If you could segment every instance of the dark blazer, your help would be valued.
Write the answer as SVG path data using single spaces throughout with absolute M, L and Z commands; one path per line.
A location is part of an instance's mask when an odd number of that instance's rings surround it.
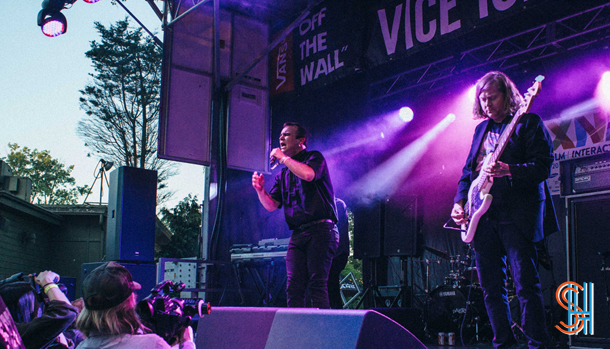
M 490 192 L 493 198 L 490 208 L 481 219 L 488 218 L 511 222 L 518 226 L 528 239 L 532 241 L 538 241 L 544 238 L 543 226 L 553 232 L 558 230 L 558 225 L 546 181 L 549 177 L 551 167 L 554 157 L 551 137 L 539 116 L 532 113 L 523 115 L 499 160 L 509 165 L 511 176 L 496 178 Z M 476 171 L 476 158 L 482 142 L 490 126 L 493 121 L 485 120 L 476 127 L 470 151 L 460 179 L 458 183 L 458 189 L 454 201 L 466 200 L 470 184 L 479 175 Z M 509 123 L 512 117 L 507 117 L 502 123 Z M 546 216 L 547 222 L 543 223 Z

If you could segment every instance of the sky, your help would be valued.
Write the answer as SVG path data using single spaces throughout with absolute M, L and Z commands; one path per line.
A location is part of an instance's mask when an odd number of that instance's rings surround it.
M 92 40 L 99 40 L 99 35 L 93 24 L 97 21 L 107 27 L 130 15 L 120 6 L 111 4 L 111 0 L 101 0 L 93 5 L 77 0 L 70 9 L 62 10 L 68 21 L 67 33 L 54 38 L 45 37 L 37 25 L 37 15 L 41 8 L 41 1 L 33 0 L 12 1 L 2 0 L 0 16 L 4 34 L 0 36 L 0 119 L 2 123 L 0 130 L 0 157 L 5 157 L 9 152 L 8 143 L 15 143 L 31 149 L 49 150 L 52 157 L 58 159 L 65 164 L 75 166 L 72 175 L 76 180 L 77 185 L 93 185 L 98 157 L 86 157 L 90 150 L 84 145 L 85 141 L 76 134 L 77 124 L 85 115 L 79 106 L 79 90 L 84 88 L 92 79 L 88 74 L 94 72 L 89 59 L 84 56 Z M 190 193 L 202 199 L 203 187 L 203 166 L 177 163 L 180 174 L 171 178 L 168 183 L 169 188 L 177 193 L 164 206 L 171 208 Z M 126 0 L 124 4 L 148 29 L 162 39 L 161 22 L 145 0 Z M 100 180 L 98 180 L 86 202 L 99 203 Z M 104 182 L 104 194 L 103 202 L 107 202 L 108 188 Z M 140 26 L 130 16 L 130 22 L 134 28 Z

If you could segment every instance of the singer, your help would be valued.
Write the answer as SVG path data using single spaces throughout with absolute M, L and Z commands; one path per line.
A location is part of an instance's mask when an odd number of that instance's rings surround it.
M 255 172 L 252 177 L 252 184 L 262 205 L 270 212 L 283 207 L 286 221 L 292 233 L 286 257 L 287 281 L 286 289 L 288 307 L 306 307 L 305 294 L 307 287 L 314 308 L 330 308 L 327 287 L 327 280 L 333 256 L 339 241 L 339 234 L 336 224 L 337 218 L 333 187 L 326 162 L 322 154 L 317 151 L 307 151 L 308 131 L 298 123 L 288 122 L 283 125 L 279 140 L 280 147 L 273 149 L 270 156 L 272 165 L 275 161 L 285 166 L 276 177 L 273 187 L 268 193 L 264 187 L 264 176 Z

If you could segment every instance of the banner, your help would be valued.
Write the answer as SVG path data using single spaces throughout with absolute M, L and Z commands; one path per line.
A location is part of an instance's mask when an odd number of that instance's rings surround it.
M 364 12 L 362 8 L 355 6 L 355 2 L 348 0 L 337 0 L 335 1 L 326 1 L 313 8 L 309 16 L 302 21 L 269 55 L 270 73 L 270 96 L 272 97 L 284 92 L 315 87 L 319 87 L 346 76 L 358 69 L 358 59 L 362 54 L 361 44 L 363 32 Z
M 373 1 L 359 0 L 327 0 L 314 7 L 308 17 L 299 24 L 269 55 L 270 80 L 270 93 L 271 97 L 284 92 L 322 86 L 354 72 L 398 61 L 403 65 L 391 67 L 394 72 L 415 67 L 453 56 L 458 60 L 463 52 L 548 23 L 596 6 L 606 4 L 604 0 L 575 1 L 571 0 L 380 0 Z M 492 46 L 489 53 L 495 52 Z
M 444 53 L 444 57 L 451 55 L 453 50 L 462 50 L 473 47 L 473 44 L 485 44 L 508 34 L 508 29 L 516 30 L 518 25 L 523 24 L 524 19 L 508 24 L 504 24 L 507 28 L 501 31 L 497 27 L 484 29 L 481 28 L 518 13 L 522 16 L 532 7 L 549 1 L 547 0 L 477 0 L 469 1 L 447 0 L 386 0 L 378 4 L 369 14 L 369 20 L 374 24 L 367 57 L 374 65 L 382 64 L 391 60 L 411 55 L 422 49 L 435 46 Z M 477 43 L 470 35 L 465 37 L 459 45 L 450 40 L 476 30 L 484 36 L 484 42 Z M 501 34 L 496 38 L 492 37 L 494 33 Z M 533 26 L 535 22 L 528 21 L 528 25 Z M 427 61 L 432 61 L 442 57 L 436 57 Z
M 555 161 L 551 170 L 551 177 L 549 180 L 549 184 L 552 195 L 558 195 L 560 192 L 559 161 L 590 156 L 608 152 L 610 152 L 610 129 L 608 126 L 608 112 L 604 111 L 596 104 L 592 104 L 590 107 L 577 113 L 568 117 L 562 117 L 544 122 L 549 131 L 553 140 L 553 146 L 555 154 Z

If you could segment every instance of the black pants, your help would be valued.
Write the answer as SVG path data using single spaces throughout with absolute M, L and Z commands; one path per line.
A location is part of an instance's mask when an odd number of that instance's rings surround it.
M 511 326 L 511 319 L 507 291 L 505 286 L 506 278 L 507 259 L 510 264 L 513 275 L 516 292 L 522 309 L 521 324 L 525 335 L 529 340 L 529 348 L 543 348 L 550 338 L 546 325 L 543 300 L 539 275 L 537 269 L 537 256 L 535 244 L 526 238 L 514 224 L 504 224 L 494 223 L 483 218 L 479 223 L 474 240 L 475 256 L 480 283 L 483 290 L 485 303 L 494 334 L 493 345 L 497 348 L 509 348 L 516 343 Z
M 308 287 L 313 308 L 330 309 L 327 287 L 328 276 L 332 260 L 339 241 L 339 235 L 336 225 L 332 223 L 321 223 L 299 232 L 293 232 L 289 244 L 286 258 L 287 280 L 286 290 L 288 307 L 306 307 L 305 294 Z
M 343 309 L 343 302 L 340 291 L 340 281 L 341 277 L 340 273 L 344 270 L 348 260 L 349 254 L 350 253 L 346 252 L 334 256 L 330 269 L 328 280 L 328 293 L 330 305 L 331 309 Z

